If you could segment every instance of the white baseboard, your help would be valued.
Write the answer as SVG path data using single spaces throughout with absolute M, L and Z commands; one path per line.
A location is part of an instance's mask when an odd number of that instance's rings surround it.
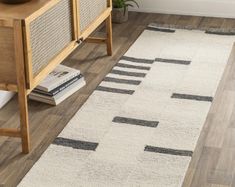
M 11 98 L 16 94 L 14 92 L 0 91 L 0 109 L 11 100 Z
M 135 8 L 130 10 L 132 10 L 141 12 L 162 13 L 171 14 L 190 15 L 199 16 L 216 17 L 231 18 L 235 18 L 235 0 L 137 0 L 138 4 L 139 2 L 140 7 L 139 9 Z

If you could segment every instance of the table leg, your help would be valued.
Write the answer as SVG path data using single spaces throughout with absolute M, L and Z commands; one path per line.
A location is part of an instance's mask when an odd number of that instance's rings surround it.
M 20 21 L 15 21 L 14 24 L 15 30 L 14 34 L 15 44 L 15 55 L 16 65 L 17 81 L 18 95 L 18 99 L 20 114 L 20 131 L 22 142 L 22 152 L 26 154 L 27 152 L 28 154 L 30 150 L 29 131 L 28 110 L 27 96 L 26 81 L 26 77 L 24 60 L 23 43 L 22 22 Z
M 107 44 L 106 42 L 107 48 L 107 52 L 110 57 L 112 54 L 112 50 L 113 46 L 112 41 L 112 19 L 111 14 L 107 17 L 106 22 L 106 26 L 107 40 L 106 39 Z

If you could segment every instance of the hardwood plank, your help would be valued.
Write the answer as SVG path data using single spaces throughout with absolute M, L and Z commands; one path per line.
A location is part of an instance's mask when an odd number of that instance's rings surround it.
M 192 28 L 197 28 L 200 23 L 202 19 L 202 17 L 186 16 L 181 16 L 176 23 L 177 25 L 184 26 L 186 25 L 191 27 Z

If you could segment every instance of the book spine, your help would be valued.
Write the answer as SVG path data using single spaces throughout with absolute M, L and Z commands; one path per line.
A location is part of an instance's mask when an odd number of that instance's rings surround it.
M 78 80 L 82 79 L 83 76 L 80 74 L 81 75 L 77 76 L 61 85 L 53 90 L 49 92 L 44 91 L 39 89 L 34 89 L 33 92 L 39 94 L 41 94 L 47 96 L 54 96 L 65 89 L 66 88 L 77 81 L 80 81 Z
M 29 97 L 30 99 L 41 102 L 53 105 L 57 105 L 63 101 L 67 98 L 69 97 L 81 88 L 87 83 L 85 81 L 82 77 L 82 81 L 79 83 L 75 83 L 76 85 L 68 90 L 69 91 L 62 95 L 58 95 L 55 97 L 49 97 L 38 95 L 30 94 Z
M 67 82 L 59 87 L 55 89 L 50 92 L 49 93 L 53 96 L 54 96 L 65 89 L 69 86 L 76 82 L 77 81 L 79 81 L 79 79 L 82 79 L 82 76 L 78 76 L 80 77 L 76 77 L 71 80 L 72 81 Z
M 68 86 L 67 87 L 56 95 L 52 96 L 47 95 L 39 93 L 33 92 L 30 93 L 30 96 L 41 98 L 49 100 L 54 100 L 59 94 L 60 93 L 61 93 L 68 87 L 72 87 L 73 85 L 73 84 L 77 86 L 79 85 L 83 85 L 83 83 L 84 81 L 85 83 L 84 78 L 79 79 L 81 80 L 76 81 L 70 85 Z
M 51 100 L 43 99 L 45 98 L 40 98 L 30 95 L 29 94 L 29 99 L 34 100 L 40 102 L 41 102 L 52 105 L 56 106 L 56 105 L 55 101 Z

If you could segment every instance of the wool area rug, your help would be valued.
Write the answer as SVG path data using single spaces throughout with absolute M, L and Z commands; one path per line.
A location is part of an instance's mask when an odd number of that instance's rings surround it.
M 19 187 L 78 187 L 126 187 L 144 186 L 155 187 L 176 187 L 181 186 L 202 128 L 205 121 L 227 62 L 235 40 L 235 36 L 230 33 L 214 31 L 206 31 L 183 29 L 165 28 L 150 24 L 137 40 L 111 71 L 103 80 L 80 110 L 74 116 L 66 127 L 50 146 L 21 182 Z

